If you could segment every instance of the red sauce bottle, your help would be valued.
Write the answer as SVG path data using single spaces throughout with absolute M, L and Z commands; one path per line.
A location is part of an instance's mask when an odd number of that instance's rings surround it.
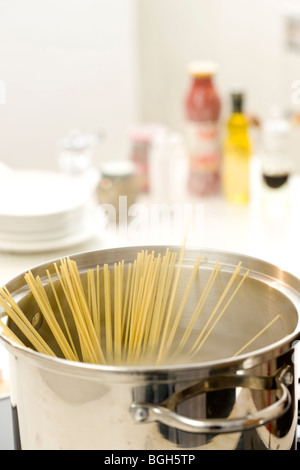
M 217 194 L 220 189 L 221 153 L 220 130 L 220 125 L 219 121 L 221 109 L 221 102 L 213 80 L 216 70 L 216 64 L 209 62 L 192 62 L 189 67 L 189 73 L 191 77 L 191 85 L 187 94 L 185 103 L 185 107 L 187 126 L 186 132 L 187 142 L 187 149 L 189 157 L 189 177 L 188 184 L 190 192 L 196 195 L 203 196 Z

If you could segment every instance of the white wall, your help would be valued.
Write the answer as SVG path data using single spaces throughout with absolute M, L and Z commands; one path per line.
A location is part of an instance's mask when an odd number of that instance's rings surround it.
M 14 166 L 49 168 L 56 167 L 57 142 L 74 126 L 88 133 L 102 127 L 107 135 L 98 152 L 101 159 L 123 156 L 127 143 L 126 132 L 128 125 L 139 119 L 146 121 L 160 121 L 176 130 L 183 130 L 183 102 L 189 81 L 186 71 L 187 62 L 194 59 L 211 58 L 219 62 L 218 86 L 225 102 L 232 85 L 241 84 L 247 92 L 247 110 L 264 116 L 275 101 L 287 108 L 291 106 L 291 87 L 293 80 L 300 79 L 300 54 L 285 50 L 285 27 L 282 11 L 285 0 L 7 0 L 0 0 L 0 83 L 6 82 L 6 104 L 0 104 L 0 160 Z M 288 0 L 294 4 L 300 4 L 300 0 Z
M 100 128 L 106 132 L 106 139 L 99 148 L 99 158 L 118 157 L 123 150 L 125 136 L 127 127 L 136 117 L 137 108 L 136 95 L 136 83 L 137 71 L 136 62 L 135 17 L 134 0 L 0 0 L 0 80 L 4 81 L 6 88 L 6 105 L 0 105 L 0 161 L 20 167 L 56 168 L 57 164 L 56 157 L 57 141 L 66 135 L 72 127 L 78 128 L 85 132 L 92 132 Z

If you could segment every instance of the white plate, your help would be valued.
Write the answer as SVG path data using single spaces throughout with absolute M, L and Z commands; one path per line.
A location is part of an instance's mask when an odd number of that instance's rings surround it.
M 30 224 L 25 218 L 17 224 L 11 224 L 3 223 L 0 216 L 0 238 L 3 239 L 23 240 L 48 239 L 66 236 L 75 231 L 85 223 L 89 219 L 94 217 L 97 209 L 96 201 L 90 200 L 87 204 L 76 210 L 56 220 L 47 220 L 46 218 L 35 224 Z
M 0 237 L 0 250 L 7 252 L 22 253 L 35 253 L 51 251 L 81 244 L 86 242 L 94 238 L 99 238 L 104 235 L 104 230 L 106 222 L 106 218 L 100 207 L 91 205 L 89 212 L 87 210 L 84 216 L 72 230 L 64 233 L 60 232 L 55 234 L 50 232 L 47 239 L 42 237 L 38 238 L 15 237 L 15 238 Z
M 83 205 L 90 196 L 90 190 L 84 182 L 78 178 L 74 178 L 55 172 L 36 170 L 17 170 L 15 171 L 8 171 L 2 179 L 0 187 L 0 220 L 5 221 L 10 221 L 15 220 L 18 224 L 20 220 L 24 218 L 35 223 L 40 218 L 58 217 L 75 209 Z
M 79 243 L 90 238 L 92 229 L 93 225 L 96 203 L 91 196 L 91 189 L 83 179 L 70 177 L 61 173 L 36 170 L 6 170 L 4 175 L 0 167 L 2 179 L 0 187 L 0 249 L 7 251 L 22 252 L 42 251 Z
M 87 227 L 77 233 L 73 233 L 72 235 L 64 237 L 51 240 L 36 241 L 4 240 L 0 240 L 0 250 L 7 252 L 20 253 L 35 253 L 51 251 L 65 248 L 77 245 L 88 241 L 100 235 L 94 225 L 91 227 Z
M 89 240 L 100 233 L 97 218 L 97 205 L 92 196 L 92 185 L 82 178 L 71 177 L 60 173 L 38 170 L 18 170 L 4 169 L 0 168 L 1 183 L 0 188 L 0 250 L 22 253 L 48 251 L 79 244 Z

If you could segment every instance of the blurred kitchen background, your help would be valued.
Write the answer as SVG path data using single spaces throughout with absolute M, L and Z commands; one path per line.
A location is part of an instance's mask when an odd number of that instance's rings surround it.
M 75 127 L 84 132 L 103 131 L 103 139 L 97 151 L 97 163 L 106 158 L 123 158 L 127 145 L 127 127 L 136 122 L 160 122 L 179 132 L 183 131 L 184 122 L 183 101 L 189 82 L 186 65 L 193 60 L 215 60 L 218 64 L 217 84 L 220 93 L 226 104 L 231 87 L 239 85 L 247 92 L 247 110 L 263 119 L 267 116 L 271 105 L 279 105 L 285 111 L 299 111 L 300 104 L 292 101 L 293 83 L 300 79 L 299 36 L 299 0 L 213 0 L 209 2 L 202 0 L 78 0 L 47 1 L 29 0 L 0 0 L 0 48 L 1 53 L 0 80 L 6 84 L 6 104 L 1 106 L 0 125 L 1 161 L 15 167 L 57 169 L 57 142 Z
M 115 220 L 119 223 L 120 196 L 126 196 L 128 208 L 135 202 L 147 207 L 155 203 L 176 203 L 197 205 L 202 217 L 193 241 L 197 244 L 244 252 L 270 259 L 289 269 L 298 271 L 298 252 L 291 254 L 289 250 L 298 248 L 298 220 L 300 153 L 300 0 L 213 0 L 209 2 L 202 0 L 51 0 L 0 0 L 0 173 L 2 178 L 0 212 L 0 247 L 2 255 L 10 257 L 0 281 L 15 273 L 11 257 L 17 255 L 16 267 L 24 255 L 29 255 L 28 265 L 34 264 L 36 253 L 49 259 L 51 250 L 78 251 L 87 248 L 81 244 L 96 238 L 96 244 L 89 247 L 141 242 L 181 242 L 186 225 L 180 230 L 163 231 L 164 238 L 146 229 L 141 237 L 128 237 L 128 230 L 118 231 L 115 238 L 100 231 L 109 216 L 105 203 L 116 208 Z M 218 117 L 220 152 L 219 172 L 226 165 L 226 183 L 234 193 L 235 181 L 248 179 L 247 198 L 236 205 L 221 187 L 207 193 L 189 187 L 190 160 L 187 130 L 192 109 L 187 109 L 187 98 L 193 86 L 189 66 L 196 61 L 216 66 L 212 80 L 220 105 Z M 242 167 L 232 172 L 227 150 L 228 124 L 233 111 L 232 90 L 241 95 L 241 113 L 246 120 L 246 131 L 250 146 Z M 265 157 L 273 168 L 284 179 L 266 184 L 264 176 Z M 94 212 L 88 200 L 91 194 L 97 207 L 105 210 Z M 271 208 L 268 214 L 261 212 L 267 201 Z M 55 223 L 49 220 L 49 212 L 56 215 Z M 207 103 L 200 102 L 203 111 Z
M 149 227 L 137 237 L 122 229 L 112 234 L 102 229 L 110 215 L 119 224 L 120 196 L 126 196 L 128 207 L 137 202 L 136 209 L 149 208 L 155 203 L 179 203 L 198 208 L 198 225 L 192 244 L 244 253 L 265 259 L 300 277 L 299 239 L 300 169 L 300 0 L 70 0 L 0 0 L 0 224 L 0 283 L 5 283 L 12 277 L 41 262 L 74 252 L 136 243 L 182 243 L 186 224 L 162 233 Z M 219 97 L 221 109 L 218 119 L 222 162 L 226 160 L 227 126 L 233 111 L 233 89 L 242 101 L 240 113 L 244 116 L 251 148 L 245 158 L 249 168 L 242 166 L 237 180 L 249 179 L 249 198 L 233 203 L 220 189 L 208 195 L 189 190 L 189 152 L 186 132 L 188 117 L 186 99 L 193 82 L 188 67 L 196 61 L 214 63 L 213 86 Z M 268 184 L 264 178 L 265 159 L 269 157 L 283 179 Z M 107 214 L 102 208 L 115 207 L 117 214 Z

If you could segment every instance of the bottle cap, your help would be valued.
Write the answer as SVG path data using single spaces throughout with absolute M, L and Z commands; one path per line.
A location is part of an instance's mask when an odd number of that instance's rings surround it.
M 243 110 L 244 93 L 241 91 L 236 90 L 232 92 L 231 93 L 232 107 L 232 111 L 236 113 L 241 113 Z
M 157 134 L 164 132 L 165 128 L 164 126 L 158 123 L 149 123 L 145 124 L 141 123 L 133 126 L 128 130 L 129 139 L 133 142 L 136 142 L 151 143 Z
M 218 68 L 216 63 L 212 61 L 192 61 L 188 66 L 188 70 L 189 74 L 195 77 L 208 77 L 213 75 L 217 72 L 217 68 Z
M 108 178 L 114 179 L 117 178 L 125 178 L 133 175 L 135 170 L 133 163 L 127 160 L 111 160 L 113 161 L 108 161 L 103 163 L 101 167 L 101 172 L 103 177 Z

